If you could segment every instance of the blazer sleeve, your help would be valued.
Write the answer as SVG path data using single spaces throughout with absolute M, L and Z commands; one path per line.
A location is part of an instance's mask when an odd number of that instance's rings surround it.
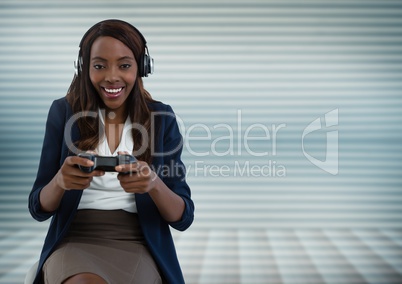
M 163 181 L 167 186 L 184 200 L 185 204 L 185 208 L 181 220 L 174 222 L 170 222 L 169 225 L 178 230 L 183 231 L 187 229 L 192 223 L 194 219 L 194 213 L 195 207 L 191 197 L 191 192 L 186 180 L 186 169 L 181 159 L 181 155 L 183 146 L 183 140 L 179 130 L 177 121 L 174 113 L 171 107 L 167 105 L 166 113 L 167 113 L 165 124 L 165 129 L 163 139 L 163 149 L 164 153 L 163 156 L 164 164 L 168 170 L 163 175 Z
M 61 155 L 64 131 L 66 107 L 62 100 L 55 100 L 52 104 L 49 110 L 46 124 L 46 128 L 37 176 L 32 189 L 29 195 L 28 205 L 30 213 L 35 220 L 44 221 L 51 217 L 55 212 L 42 212 L 39 197 L 40 193 L 43 187 L 51 181 L 58 171 L 60 167 L 60 159 Z

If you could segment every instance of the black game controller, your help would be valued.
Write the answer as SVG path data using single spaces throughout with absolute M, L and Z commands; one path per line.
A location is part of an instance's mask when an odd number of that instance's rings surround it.
M 127 154 L 120 155 L 114 156 L 100 156 L 95 154 L 87 153 L 81 153 L 77 155 L 80 157 L 85 158 L 86 158 L 94 162 L 94 165 L 90 167 L 87 167 L 79 165 L 78 166 L 81 171 L 88 173 L 90 173 L 95 170 L 102 170 L 108 172 L 116 172 L 115 168 L 117 165 L 124 164 L 129 164 L 137 162 L 136 158 L 131 155 Z M 122 174 L 127 174 L 130 172 L 126 172 Z

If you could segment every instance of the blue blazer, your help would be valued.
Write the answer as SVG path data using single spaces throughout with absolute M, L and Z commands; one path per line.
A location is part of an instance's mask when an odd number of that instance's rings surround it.
M 194 217 L 194 204 L 191 198 L 190 189 L 185 180 L 185 169 L 180 157 L 182 149 L 182 140 L 174 113 L 171 107 L 159 102 L 153 102 L 148 104 L 151 110 L 156 113 L 154 123 L 157 127 L 157 136 L 155 140 L 155 153 L 160 154 L 154 156 L 152 164 L 158 175 L 170 189 L 183 198 L 186 206 L 181 221 L 167 223 L 161 216 L 156 206 L 148 194 L 135 194 L 139 220 L 150 251 L 159 267 L 163 277 L 168 283 L 184 283 L 182 272 L 177 257 L 169 226 L 181 231 L 185 230 L 192 224 Z M 42 268 L 44 263 L 69 230 L 69 226 L 74 218 L 82 194 L 82 190 L 74 190 L 66 191 L 57 210 L 53 212 L 43 212 L 40 206 L 39 197 L 41 189 L 51 181 L 60 168 L 67 156 L 74 155 L 69 149 L 66 141 L 77 141 L 80 137 L 79 129 L 74 123 L 72 127 L 65 127 L 73 115 L 71 107 L 64 97 L 53 102 L 50 108 L 46 124 L 46 129 L 37 177 L 34 183 L 33 188 L 29 196 L 29 211 L 35 220 L 42 221 L 52 218 L 40 257 L 38 270 L 34 283 L 42 283 Z

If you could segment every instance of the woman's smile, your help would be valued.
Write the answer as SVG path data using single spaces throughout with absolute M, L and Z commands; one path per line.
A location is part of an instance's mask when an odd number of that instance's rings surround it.
M 124 88 L 124 87 L 105 87 L 101 87 L 105 96 L 108 98 L 113 99 L 115 99 L 122 95 Z

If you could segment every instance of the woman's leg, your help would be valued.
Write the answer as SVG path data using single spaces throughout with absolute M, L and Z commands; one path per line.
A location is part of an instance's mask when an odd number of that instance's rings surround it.
M 107 283 L 104 279 L 97 275 L 92 273 L 79 273 L 69 278 L 65 281 L 62 283 L 67 284 L 107 284 Z

